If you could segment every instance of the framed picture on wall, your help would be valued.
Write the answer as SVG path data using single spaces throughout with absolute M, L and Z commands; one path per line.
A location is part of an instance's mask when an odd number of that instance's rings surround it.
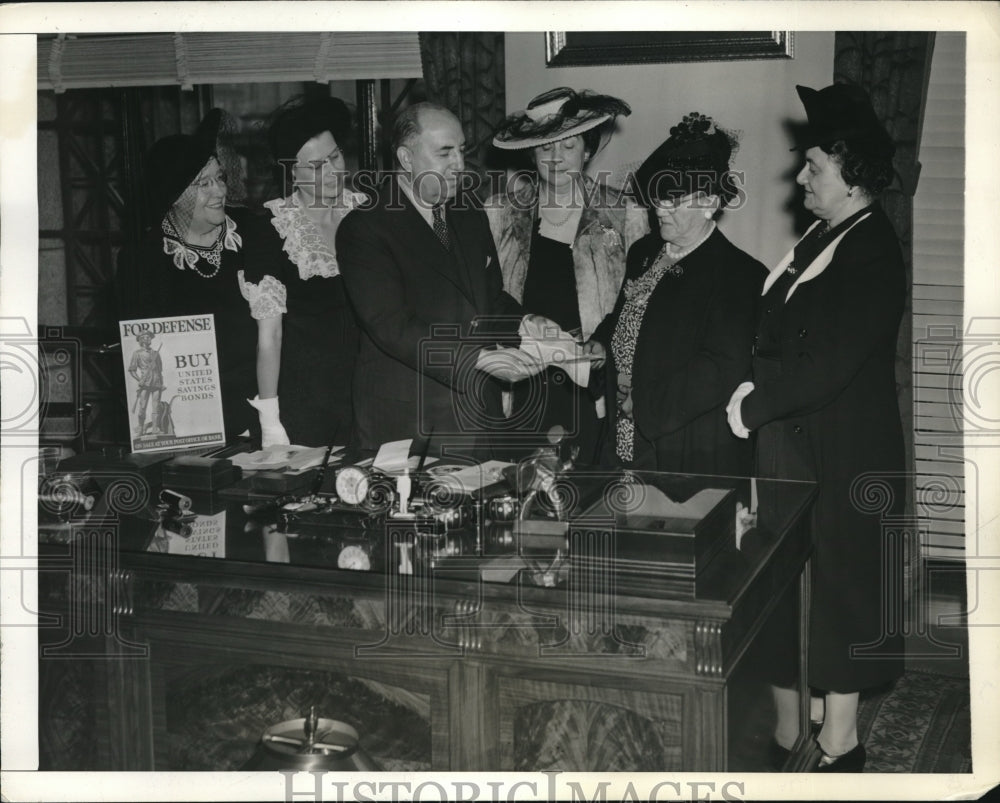
M 787 31 L 705 31 L 569 32 L 546 32 L 546 66 L 610 65 L 679 62 L 784 58 L 794 58 L 793 32 Z

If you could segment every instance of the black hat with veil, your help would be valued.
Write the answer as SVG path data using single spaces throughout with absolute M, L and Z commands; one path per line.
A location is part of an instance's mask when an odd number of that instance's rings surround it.
M 237 205 L 245 199 L 245 185 L 243 161 L 235 149 L 234 140 L 237 129 L 235 118 L 219 108 L 213 108 L 203 118 L 194 134 L 176 134 L 159 139 L 147 153 L 145 167 L 150 218 L 155 226 L 168 217 L 173 228 L 182 236 L 186 233 L 192 219 L 197 191 L 191 184 L 213 158 L 219 162 L 227 188 L 227 205 Z

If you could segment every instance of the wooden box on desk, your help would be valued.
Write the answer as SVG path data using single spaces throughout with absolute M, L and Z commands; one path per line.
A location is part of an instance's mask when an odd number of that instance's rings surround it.
M 600 568 L 613 574 L 619 589 L 639 592 L 653 582 L 659 591 L 669 590 L 679 597 L 695 597 L 698 578 L 727 543 L 735 546 L 736 491 L 731 488 L 705 488 L 679 503 L 654 486 L 638 485 L 631 501 L 618 504 L 604 496 L 569 524 L 569 553 L 573 564 L 590 569 Z
M 164 465 L 162 471 L 162 485 L 173 490 L 189 491 L 212 494 L 241 480 L 242 471 L 229 460 L 224 458 L 214 458 L 192 455 L 180 455 L 173 458 Z
M 76 475 L 87 475 L 93 477 L 103 490 L 109 484 L 131 477 L 137 482 L 146 484 L 150 487 L 159 487 L 161 483 L 163 466 L 173 456 L 169 453 L 129 453 L 120 449 L 109 449 L 104 452 L 86 452 L 63 459 L 58 466 L 58 472 Z

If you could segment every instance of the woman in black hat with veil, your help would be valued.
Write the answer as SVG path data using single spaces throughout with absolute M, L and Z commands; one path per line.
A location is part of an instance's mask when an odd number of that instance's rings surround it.
M 247 401 L 256 395 L 256 327 L 241 293 L 238 274 L 244 267 L 244 235 L 250 223 L 248 211 L 227 206 L 233 174 L 240 168 L 235 153 L 224 144 L 228 132 L 222 109 L 211 109 L 193 135 L 172 135 L 158 140 L 147 154 L 145 175 L 152 223 L 135 254 L 122 253 L 116 277 L 120 319 L 214 314 L 223 410 L 227 440 L 256 427 L 257 415 Z
M 610 427 L 603 462 L 630 468 L 671 472 L 747 475 L 751 467 L 751 445 L 731 434 L 722 411 L 733 385 L 749 375 L 756 299 L 767 271 L 763 265 L 729 241 L 716 226 L 717 217 L 737 198 L 740 187 L 729 166 L 737 141 L 711 118 L 695 111 L 670 128 L 670 135 L 641 165 L 635 173 L 637 194 L 655 214 L 657 229 L 634 244 L 628 253 L 625 282 L 614 310 L 593 335 L 598 351 L 607 355 L 606 378 Z
M 903 673 L 901 630 L 889 617 L 899 611 L 902 570 L 898 553 L 883 535 L 883 521 L 902 512 L 904 451 L 894 372 L 897 335 L 907 286 L 898 237 L 876 199 L 892 180 L 894 144 L 878 119 L 865 92 L 859 87 L 839 83 L 820 90 L 797 86 L 810 123 L 797 147 L 806 161 L 796 179 L 805 192 L 804 205 L 818 220 L 765 280 L 755 348 L 753 381 L 739 385 L 726 408 L 731 429 L 740 438 L 757 433 L 757 476 L 816 481 L 819 493 L 812 512 L 813 543 L 808 682 L 814 693 L 813 719 L 821 755 L 817 772 L 861 772 L 867 758 L 856 727 L 859 691 L 892 681 Z M 794 656 L 789 652 L 772 663 L 790 670 L 773 679 L 778 719 L 775 739 L 778 748 L 791 748 L 798 735 Z

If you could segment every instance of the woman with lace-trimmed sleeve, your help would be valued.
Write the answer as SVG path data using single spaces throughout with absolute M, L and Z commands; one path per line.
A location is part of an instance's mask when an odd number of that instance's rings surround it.
M 251 402 L 259 411 L 264 445 L 287 443 L 310 446 L 349 443 L 353 428 L 351 381 L 358 345 L 358 331 L 344 291 L 334 247 L 336 229 L 345 215 L 366 197 L 347 188 L 343 146 L 350 133 L 350 114 L 345 104 L 334 97 L 315 100 L 295 99 L 277 111 L 267 136 L 287 194 L 264 204 L 270 220 L 260 227 L 258 240 L 248 252 L 246 268 L 241 277 L 241 287 L 258 327 L 257 360 L 258 398 Z

